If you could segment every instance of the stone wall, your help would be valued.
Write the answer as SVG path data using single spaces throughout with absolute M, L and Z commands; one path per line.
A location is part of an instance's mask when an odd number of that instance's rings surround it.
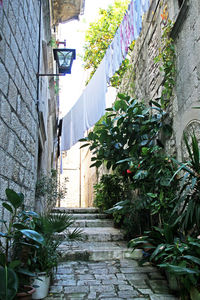
M 70 150 L 62 152 L 62 172 L 60 175 L 60 183 L 66 187 L 67 191 L 65 196 L 63 200 L 62 198 L 59 204 L 58 202 L 58 206 L 63 207 L 79 207 L 80 205 L 80 148 L 80 143 L 76 143 Z
M 48 153 L 52 154 L 53 150 L 53 142 L 47 139 L 49 131 L 51 140 L 55 139 L 55 116 L 56 112 L 55 97 L 49 94 L 53 86 L 49 78 L 45 78 L 37 80 L 39 48 L 38 43 L 39 39 L 40 1 L 32 0 L 4 0 L 2 7 L 0 5 L 0 201 L 5 200 L 5 188 L 11 188 L 18 192 L 24 192 L 26 207 L 35 208 L 35 186 L 37 178 L 38 168 L 38 150 L 43 158 L 43 167 L 47 172 L 50 168 L 53 161 L 49 162 L 49 158 Z M 41 42 L 40 47 L 41 51 L 40 55 L 41 59 L 40 68 L 41 73 L 44 69 L 42 64 L 46 52 L 49 64 L 53 57 L 48 55 L 48 48 L 42 47 L 42 41 L 48 45 L 50 37 L 50 21 L 49 0 L 42 1 L 41 21 Z M 6 219 L 6 212 L 4 212 L 0 202 L 0 219 Z M 46 141 L 42 136 L 41 131 L 46 132 Z M 43 145 L 39 147 L 40 140 L 43 140 Z M 40 123 L 43 118 L 44 124 Z M 40 108 L 43 103 L 43 109 Z M 50 99 L 52 103 L 49 104 Z
M 174 95 L 171 100 L 170 110 L 170 114 L 172 118 L 173 130 L 173 134 L 171 138 L 166 144 L 167 151 L 171 154 L 177 155 L 180 160 L 182 157 L 182 142 L 183 131 L 189 126 L 189 131 L 192 131 L 192 123 L 196 131 L 199 126 L 199 110 L 192 108 L 199 105 L 200 95 L 200 55 L 200 20 L 199 16 L 200 10 L 200 2 L 197 0 L 189 1 L 185 0 L 181 1 L 172 0 L 164 1 L 157 0 L 151 2 L 150 9 L 143 19 L 143 25 L 141 34 L 136 42 L 131 59 L 132 67 L 125 75 L 120 90 L 122 92 L 127 92 L 132 96 L 136 96 L 137 99 L 144 100 L 148 103 L 150 99 L 158 99 L 161 95 L 163 77 L 159 69 L 159 65 L 154 62 L 154 58 L 158 55 L 161 44 L 161 39 L 163 24 L 161 15 L 166 4 L 167 4 L 170 19 L 175 22 L 172 34 L 175 43 L 176 59 L 176 83 L 174 89 Z

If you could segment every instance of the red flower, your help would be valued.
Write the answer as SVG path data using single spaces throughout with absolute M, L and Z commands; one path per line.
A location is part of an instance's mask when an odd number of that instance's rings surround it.
M 127 173 L 130 174 L 132 173 L 132 170 L 131 172 L 128 168 L 127 171 Z
M 140 164 L 138 164 L 138 170 L 140 168 Z

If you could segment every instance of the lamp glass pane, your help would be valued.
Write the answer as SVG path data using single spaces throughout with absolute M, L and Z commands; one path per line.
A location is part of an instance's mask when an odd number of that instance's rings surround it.
M 70 66 L 72 58 L 72 52 L 67 52 L 69 51 L 63 52 L 59 52 L 59 51 L 57 52 L 58 58 L 58 62 L 60 67 L 66 68 Z

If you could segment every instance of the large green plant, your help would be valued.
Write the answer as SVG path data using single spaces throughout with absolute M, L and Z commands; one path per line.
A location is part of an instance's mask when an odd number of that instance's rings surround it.
M 177 221 L 185 232 L 185 234 L 198 234 L 200 230 L 200 152 L 198 142 L 194 132 L 192 136 L 188 136 L 184 133 L 184 139 L 187 150 L 189 157 L 189 161 L 182 163 L 175 161 L 179 167 L 173 178 L 178 174 L 182 174 L 180 181 L 180 188 L 178 192 L 177 196 L 174 200 L 175 204 L 174 213 L 175 216 L 178 216 Z
M 185 237 L 181 234 L 177 235 L 177 226 L 173 227 L 175 226 L 165 224 L 162 229 L 160 228 L 154 228 L 150 231 L 144 233 L 145 235 L 138 238 L 133 239 L 129 242 L 129 246 L 135 248 L 143 248 L 145 252 L 144 258 L 140 261 L 143 263 L 149 261 L 155 264 L 159 267 L 169 272 L 170 276 L 174 275 L 178 282 L 181 296 L 181 299 L 187 300 L 190 299 L 195 300 L 199 299 L 200 283 L 199 285 L 200 273 L 200 261 L 199 257 L 200 253 L 200 242 L 199 238 L 194 238 L 189 236 Z
M 31 228 L 30 224 L 26 222 L 27 216 L 31 217 L 38 214 L 31 212 L 26 212 L 22 210 L 24 199 L 23 193 L 18 194 L 14 191 L 10 189 L 6 189 L 7 201 L 3 202 L 2 205 L 8 212 L 9 214 L 8 220 L 1 220 L 4 228 L 4 232 L 0 232 L 0 237 L 4 240 L 0 240 L 0 284 L 0 299 L 5 300 L 10 300 L 14 298 L 18 290 L 19 284 L 19 276 L 29 276 L 34 274 L 29 271 L 27 266 L 27 262 L 26 258 L 22 256 L 23 252 L 22 250 L 20 255 L 16 258 L 14 253 L 12 253 L 18 246 L 21 250 L 25 248 L 30 250 L 32 248 L 38 247 L 44 242 L 43 236 Z
M 107 113 L 103 121 L 95 126 L 94 131 L 89 134 L 83 141 L 89 141 L 83 147 L 89 144 L 93 155 L 92 159 L 93 163 L 91 166 L 99 167 L 102 163 L 106 163 L 108 169 L 112 167 L 116 174 L 124 174 L 123 183 L 129 182 L 129 191 L 136 191 L 136 193 L 130 193 L 126 196 L 110 210 L 118 222 L 126 223 L 126 228 L 132 228 L 131 224 L 134 219 L 139 221 L 137 222 L 138 233 L 152 225 L 162 224 L 166 220 L 173 209 L 172 199 L 176 190 L 176 181 L 169 185 L 171 177 L 175 171 L 175 167 L 173 161 L 164 154 L 162 143 L 159 137 L 161 131 L 166 138 L 170 136 L 171 132 L 171 126 L 165 123 L 166 114 L 157 103 L 151 102 L 152 107 L 148 107 L 144 104 L 123 94 L 119 94 L 118 99 L 112 108 L 107 109 Z M 141 215 L 145 215 L 145 218 L 140 218 Z M 134 229 L 132 233 L 136 233 Z
M 133 239 L 130 243 L 131 248 L 140 247 L 144 248 L 148 244 L 148 253 L 146 256 L 149 260 L 170 273 L 176 276 L 180 285 L 181 295 L 181 299 L 190 299 L 195 300 L 200 298 L 200 288 L 199 284 L 200 274 L 200 261 L 199 257 L 200 253 L 200 241 L 199 237 L 200 215 L 200 203 L 199 199 L 200 191 L 200 185 L 199 181 L 200 175 L 200 159 L 198 142 L 194 133 L 190 136 L 184 135 L 184 139 L 189 160 L 183 163 L 181 163 L 174 159 L 173 160 L 179 167 L 170 180 L 170 187 L 179 173 L 180 178 L 179 179 L 180 185 L 177 185 L 177 193 L 174 193 L 175 196 L 171 202 L 173 209 L 168 219 L 168 224 L 163 223 L 161 228 L 153 228 L 150 232 L 145 232 L 143 236 Z
M 149 108 L 144 104 L 123 94 L 118 94 L 118 98 L 112 108 L 107 108 L 108 113 L 102 123 L 97 125 L 95 131 L 89 133 L 88 137 L 80 140 L 89 142 L 90 148 L 93 154 L 92 161 L 95 162 L 91 165 L 98 167 L 105 162 L 106 162 L 108 170 L 112 167 L 113 170 L 120 166 L 118 162 L 123 160 L 123 170 L 128 169 L 130 160 L 138 162 L 140 158 L 141 153 L 146 151 L 146 147 L 152 147 L 158 138 L 158 133 L 161 129 L 169 131 L 169 126 L 163 123 L 166 113 L 161 109 L 159 105 L 155 103 L 158 106 L 154 108 Z M 154 113 L 152 115 L 152 109 L 154 109 Z M 81 147 L 87 146 L 86 144 Z

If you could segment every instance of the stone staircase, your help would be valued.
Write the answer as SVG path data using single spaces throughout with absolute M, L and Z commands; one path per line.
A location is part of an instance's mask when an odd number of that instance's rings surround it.
M 127 244 L 124 240 L 124 231 L 114 228 L 113 220 L 109 219 L 107 214 L 99 213 L 98 209 L 94 208 L 75 208 L 71 209 L 63 208 L 55 208 L 52 213 L 63 212 L 68 213 L 72 215 L 75 221 L 74 226 L 69 230 L 74 230 L 75 227 L 80 227 L 82 231 L 82 239 L 79 241 L 67 241 L 63 242 L 60 246 L 60 250 L 62 254 L 62 261 L 75 260 L 99 261 L 128 258 L 138 259 L 141 255 L 141 251 L 137 249 L 133 251 L 127 248 Z
M 171 294 L 165 278 L 156 268 L 150 265 L 142 267 L 138 264 L 137 260 L 142 254 L 140 250 L 131 251 L 123 240 L 123 231 L 114 228 L 113 223 L 106 214 L 100 214 L 97 209 L 92 208 L 84 209 L 61 209 L 55 208 L 54 213 L 60 212 L 60 211 L 72 214 L 75 220 L 74 226 L 79 226 L 83 230 L 82 241 L 65 241 L 60 246 L 60 250 L 62 254 L 62 262 L 59 264 L 50 289 L 49 296 L 44 300 L 52 300 L 56 299 L 61 300 L 121 300 L 179 300 Z

